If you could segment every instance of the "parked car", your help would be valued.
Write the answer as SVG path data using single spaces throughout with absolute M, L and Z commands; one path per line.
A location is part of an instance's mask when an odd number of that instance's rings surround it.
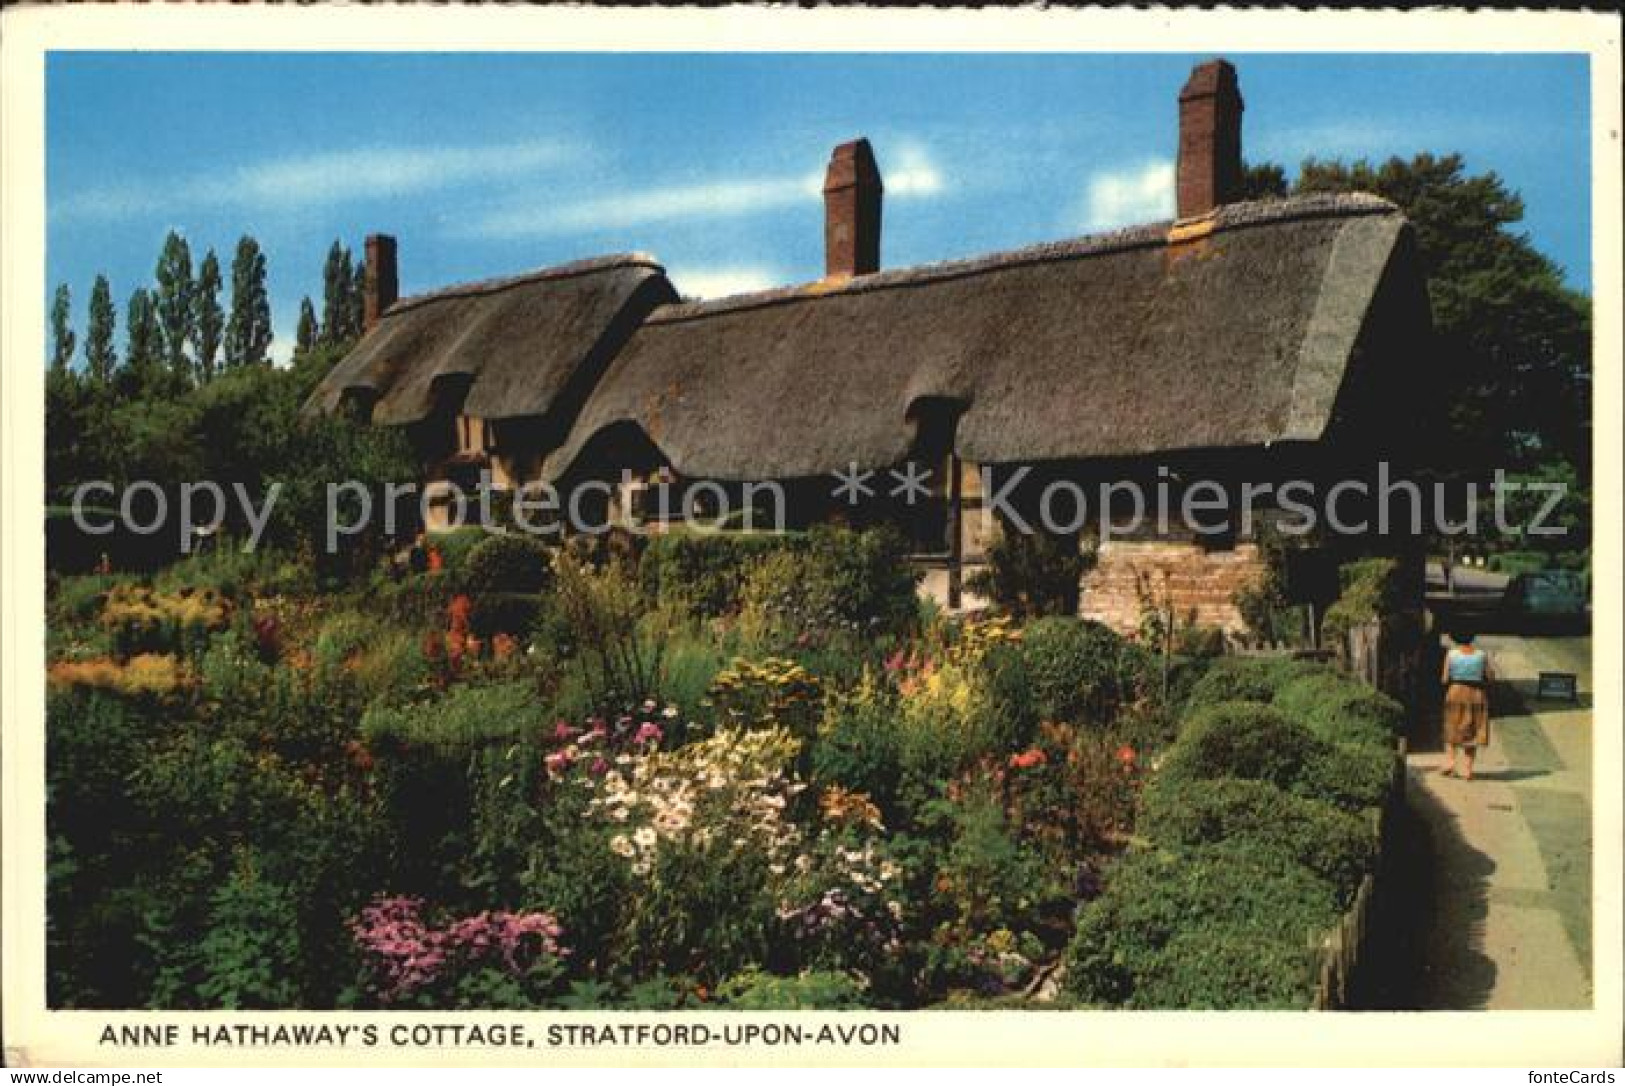
M 1566 570 L 1543 570 L 1517 574 L 1508 584 L 1501 601 L 1501 611 L 1504 618 L 1524 626 L 1547 628 L 1582 628 L 1589 623 L 1590 613 L 1589 595 L 1585 581 L 1579 573 Z

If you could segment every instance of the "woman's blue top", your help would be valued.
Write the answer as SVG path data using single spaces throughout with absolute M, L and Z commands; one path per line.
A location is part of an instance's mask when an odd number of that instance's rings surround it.
M 1448 656 L 1448 674 L 1451 681 L 1460 682 L 1481 683 L 1485 679 L 1487 663 L 1487 655 L 1481 651 L 1476 651 L 1470 654 L 1463 653 L 1458 649 L 1452 649 Z

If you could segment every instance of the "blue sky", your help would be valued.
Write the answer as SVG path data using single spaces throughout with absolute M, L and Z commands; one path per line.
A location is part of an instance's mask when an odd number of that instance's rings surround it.
M 267 252 L 278 358 L 287 357 L 301 295 L 320 301 L 322 259 L 335 236 L 358 252 L 366 232 L 385 231 L 399 238 L 403 294 L 609 252 L 644 250 L 661 258 L 682 292 L 706 296 L 816 278 L 822 271 L 820 177 L 831 146 L 861 133 L 871 138 L 886 184 L 882 264 L 894 266 L 972 255 L 1171 215 L 1177 91 L 1198 55 L 289 54 L 51 53 L 47 65 L 48 290 L 67 281 L 82 342 L 84 306 L 95 274 L 108 274 L 121 314 L 132 289 L 150 283 L 163 235 L 173 227 L 188 237 L 195 264 L 211 246 L 227 266 L 238 236 L 251 232 Z M 1242 79 L 1245 157 L 1295 167 L 1303 159 L 1461 151 L 1471 172 L 1495 171 L 1526 198 L 1526 231 L 1580 289 L 1591 289 L 1588 74 L 1584 56 L 1231 55 Z

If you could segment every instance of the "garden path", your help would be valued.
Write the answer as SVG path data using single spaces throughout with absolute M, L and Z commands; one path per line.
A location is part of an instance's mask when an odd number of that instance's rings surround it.
M 1428 937 L 1423 939 L 1417 1005 L 1427 1009 L 1571 1009 L 1591 1006 L 1592 728 L 1591 638 L 1484 637 L 1479 640 L 1495 662 L 1500 683 L 1490 745 L 1482 751 L 1471 782 L 1441 776 L 1442 752 L 1415 753 L 1407 761 L 1411 804 L 1426 824 L 1431 846 L 1433 899 Z M 1576 672 L 1581 696 L 1578 704 L 1535 699 L 1535 678 L 1540 669 Z

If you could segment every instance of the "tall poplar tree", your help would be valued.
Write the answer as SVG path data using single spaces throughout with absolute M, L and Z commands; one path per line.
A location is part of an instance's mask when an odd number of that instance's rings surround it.
M 187 357 L 187 345 L 193 338 L 193 272 L 189 247 L 184 237 L 172 230 L 166 237 L 155 272 L 157 286 L 155 304 L 157 318 L 162 331 L 165 361 L 172 373 L 191 381 L 191 365 Z
M 117 364 L 116 349 L 114 345 L 116 310 L 112 298 L 110 284 L 104 275 L 97 275 L 89 299 L 86 333 L 85 352 L 88 375 L 94 382 L 104 385 L 110 381 Z
M 225 358 L 228 367 L 258 364 L 266 361 L 272 337 L 270 308 L 266 283 L 266 263 L 264 255 L 255 239 L 246 235 L 239 240 L 232 264 L 232 293 L 230 315 L 226 329 Z
M 66 372 L 73 356 L 77 338 L 71 326 L 71 295 L 67 284 L 61 283 L 56 288 L 51 311 L 52 343 L 52 370 L 62 374 Z
M 220 350 L 224 327 L 224 314 L 218 297 L 222 284 L 218 259 L 211 248 L 206 254 L 200 266 L 193 299 L 193 328 L 196 364 L 199 380 L 206 382 L 214 377 L 216 358 Z

